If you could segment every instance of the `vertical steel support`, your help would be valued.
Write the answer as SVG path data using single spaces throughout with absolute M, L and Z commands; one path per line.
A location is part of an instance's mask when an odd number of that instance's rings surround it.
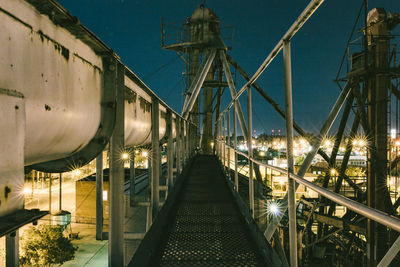
M 223 161 L 223 117 L 221 113 L 220 122 L 220 159 L 222 163 Z
M 231 170 L 230 165 L 230 132 L 230 114 L 231 110 L 229 109 L 228 108 L 227 115 L 227 148 L 227 162 L 228 168 L 227 166 L 228 174 L 229 179 L 231 179 L 230 170 Z
M 173 146 L 172 125 L 172 114 L 171 110 L 167 110 L 166 124 L 167 144 L 167 175 L 168 187 L 168 191 L 169 193 L 173 185 L 173 169 L 174 159 L 173 150 L 174 150 Z
M 182 161 L 182 166 L 181 164 L 182 169 L 182 171 L 186 163 L 185 152 L 185 144 L 184 139 L 185 141 L 185 135 L 184 124 L 185 120 L 183 119 L 181 119 L 180 124 L 180 131 L 181 133 L 180 137 L 181 147 L 181 152 L 180 150 Z
M 63 210 L 62 209 L 62 173 L 59 173 L 59 211 Z
M 52 194 L 51 190 L 52 184 L 52 178 L 51 174 L 47 173 L 46 174 L 47 178 L 48 176 L 49 182 L 49 209 L 50 223 L 51 226 L 51 220 L 52 204 Z
M 109 204 L 110 209 L 109 212 L 108 260 L 108 265 L 111 267 L 118 267 L 123 266 L 124 262 L 123 250 L 124 240 L 123 236 L 124 230 L 124 178 L 124 163 L 121 159 L 121 152 L 124 148 L 124 92 L 125 88 L 124 83 L 124 66 L 119 62 L 114 65 L 109 66 L 111 70 L 116 67 L 116 81 L 114 78 L 114 86 L 116 86 L 116 120 L 113 134 L 110 141 L 110 161 Z
M 103 152 L 101 152 L 96 158 L 96 240 L 102 240 L 103 224 Z
M 297 174 L 302 177 L 303 177 L 308 169 L 311 165 L 312 161 L 317 153 L 322 142 L 329 130 L 337 116 L 344 102 L 347 98 L 351 91 L 350 83 L 347 83 L 341 92 L 330 112 L 327 119 L 323 125 L 317 137 L 315 138 L 310 151 L 307 155 Z M 270 241 L 275 231 L 287 208 L 288 195 L 286 194 L 281 202 L 281 212 L 279 216 L 275 219 L 270 221 L 267 228 L 264 233 L 264 235 L 268 241 Z M 295 183 L 295 191 L 297 188 L 299 184 Z
M 222 153 L 221 144 L 221 138 L 222 134 L 221 130 L 222 128 L 221 124 L 222 126 L 222 120 L 220 115 L 218 118 L 218 132 L 217 136 L 218 144 L 218 158 L 221 162 L 222 160 L 222 156 L 221 151 Z
M 223 153 L 222 151 L 223 161 L 223 165 L 224 171 L 226 168 L 226 131 L 226 118 L 225 113 L 223 113 L 222 122 L 222 145 Z
M 135 199 L 135 175 L 135 153 L 134 149 L 131 149 L 130 152 L 129 156 L 130 156 L 129 160 L 130 166 L 129 172 L 130 184 L 130 198 L 129 202 L 131 207 L 135 206 L 134 205 Z
M 159 208 L 159 188 L 160 166 L 160 156 L 159 133 L 159 118 L 160 116 L 158 99 L 154 98 L 152 100 L 151 120 L 152 118 L 152 141 L 151 166 L 152 168 L 150 186 L 151 184 L 151 196 L 152 218 L 152 222 L 157 215 Z
M 151 199 L 152 195 L 150 193 L 150 206 L 149 204 L 146 208 L 146 232 L 149 230 L 152 224 L 153 219 L 152 212 L 152 204 L 151 206 L 152 201 Z M 150 185 L 150 191 L 152 191 L 151 187 L 152 171 L 152 161 L 150 156 L 149 154 L 147 158 L 148 166 L 148 174 Z
M 186 147 L 185 145 L 186 151 L 185 149 L 186 153 L 186 160 L 189 160 L 190 156 L 190 123 L 187 119 L 187 121 L 185 121 L 185 126 L 186 132 L 185 130 L 186 134 L 185 139 Z
M 18 267 L 19 265 L 19 232 L 17 229 L 16 231 L 6 235 L 6 267 Z
M 247 91 L 248 117 L 248 154 L 249 158 L 248 162 L 249 166 L 249 197 L 250 209 L 253 219 L 255 214 L 254 205 L 254 194 L 253 173 L 253 163 L 252 159 L 253 155 L 252 142 L 252 110 L 251 91 L 251 87 L 247 87 Z
M 286 127 L 287 149 L 288 178 L 288 205 L 289 227 L 289 238 L 290 260 L 290 266 L 295 267 L 298 265 L 297 258 L 297 243 L 296 208 L 295 185 L 295 181 L 290 178 L 290 174 L 294 174 L 293 146 L 293 120 L 292 97 L 292 88 L 291 65 L 291 54 L 290 41 L 285 40 L 283 44 L 284 70 L 285 91 L 286 113 Z
M 237 114 L 236 109 L 237 105 L 235 103 L 234 108 L 234 153 L 235 171 L 235 188 L 237 192 L 239 191 L 238 178 L 238 154 L 236 153 L 237 145 Z M 236 99 L 235 101 L 237 101 Z
M 176 149 L 175 151 L 176 155 L 176 176 L 177 178 L 181 171 L 181 149 L 180 138 L 181 132 L 180 123 L 180 119 L 177 115 L 176 118 L 175 122 L 176 132 L 176 139 L 175 143 Z

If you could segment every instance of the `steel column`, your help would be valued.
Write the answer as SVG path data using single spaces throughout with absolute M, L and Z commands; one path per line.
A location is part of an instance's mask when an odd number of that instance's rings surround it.
M 185 145 L 186 151 L 185 149 L 186 153 L 186 159 L 187 161 L 190 157 L 190 123 L 187 119 L 187 121 L 185 121 L 185 129 L 186 135 L 185 139 L 186 147 Z
M 168 187 L 168 191 L 169 193 L 173 185 L 173 166 L 174 162 L 173 147 L 174 143 L 173 145 L 172 126 L 172 113 L 169 109 L 167 112 L 166 128 L 167 142 L 167 175 Z
M 347 98 L 351 90 L 350 84 L 348 82 L 341 92 L 330 112 L 327 119 L 321 129 L 319 135 L 315 139 L 310 151 L 307 155 L 297 174 L 298 176 L 303 177 L 307 170 L 310 166 L 314 157 L 319 149 L 322 141 L 325 137 L 337 116 L 344 102 Z M 268 241 L 271 240 L 272 236 L 276 229 L 279 222 L 282 218 L 287 208 L 288 195 L 286 194 L 281 203 L 281 213 L 276 219 L 271 221 L 268 226 L 264 233 L 265 236 Z M 299 188 L 297 182 L 295 185 L 295 189 Z
M 249 166 L 249 197 L 250 211 L 252 215 L 253 219 L 255 214 L 254 205 L 254 195 L 253 174 L 253 161 L 251 160 L 253 156 L 252 141 L 252 110 L 251 91 L 251 87 L 248 87 L 247 94 L 248 116 L 248 144 L 247 142 L 248 150 L 248 154 L 249 158 L 248 162 Z
M 176 135 L 176 139 L 175 143 L 176 151 L 175 149 L 176 157 L 176 176 L 177 178 L 181 171 L 181 151 L 180 136 L 181 132 L 180 127 L 180 119 L 177 115 L 175 121 Z
M 235 105 L 234 108 L 235 109 L 234 112 L 234 152 L 235 170 L 235 187 L 237 193 L 239 191 L 238 178 L 238 156 L 236 152 L 237 146 L 237 119 L 236 106 L 238 105 Z
M 181 137 L 180 142 L 181 142 L 182 164 L 182 170 L 186 163 L 186 155 L 185 150 L 186 152 L 185 143 L 185 120 L 183 119 L 181 119 L 181 125 L 180 123 L 181 129 Z
M 102 240 L 103 224 L 103 152 L 101 152 L 96 158 L 96 240 Z
M 129 170 L 130 188 L 130 198 L 129 202 L 131 207 L 135 206 L 134 205 L 135 199 L 135 160 L 135 153 L 134 149 L 131 149 L 130 151 L 129 158 L 130 166 Z
M 124 262 L 123 248 L 124 242 L 124 236 L 123 238 L 124 229 L 124 163 L 121 159 L 121 152 L 124 148 L 124 92 L 125 88 L 124 81 L 124 66 L 119 62 L 116 64 L 110 65 L 110 70 L 116 67 L 117 71 L 112 73 L 116 75 L 112 85 L 117 87 L 116 102 L 116 120 L 113 134 L 110 141 L 110 160 L 109 197 L 109 224 L 108 247 L 108 265 L 111 267 L 118 267 L 123 266 Z
M 49 182 L 49 214 L 50 220 L 49 224 L 51 225 L 52 224 L 51 220 L 52 204 L 52 194 L 51 190 L 52 184 L 52 178 L 51 174 L 47 173 L 46 174 L 47 178 L 48 176 Z
M 218 142 L 219 146 L 219 158 L 222 162 L 222 113 L 218 120 L 218 124 L 219 132 L 218 136 L 219 144 Z
M 16 231 L 6 235 L 6 246 L 5 250 L 6 254 L 6 267 L 18 267 L 19 265 L 19 232 L 17 229 Z
M 157 99 L 153 97 L 151 106 L 152 108 L 151 112 L 152 128 L 152 142 L 151 165 L 151 178 L 150 182 L 151 188 L 150 187 L 151 193 L 151 198 L 152 218 L 153 222 L 157 215 L 159 208 L 159 189 L 160 167 L 160 156 L 159 133 L 159 118 L 160 114 L 159 109 L 159 103 Z
M 230 180 L 231 178 L 230 169 L 230 112 L 231 112 L 228 108 L 227 117 L 227 142 L 226 140 L 227 146 L 227 162 L 228 166 L 227 171 L 228 169 L 228 176 Z
M 186 152 L 185 135 L 185 120 L 183 119 L 181 119 L 181 136 L 182 152 L 182 156 L 183 162 L 182 166 L 183 168 L 186 164 L 186 159 L 187 161 L 185 150 Z
M 291 54 L 290 41 L 285 40 L 283 44 L 284 70 L 285 91 L 286 113 L 286 128 L 287 150 L 288 178 L 288 205 L 289 227 L 289 238 L 290 260 L 290 266 L 295 267 L 298 265 L 297 258 L 297 239 L 296 208 L 295 181 L 290 178 L 290 174 L 294 174 L 293 146 L 293 118 L 292 95 L 292 88 L 291 65 Z
M 224 111 L 223 116 L 222 122 L 223 124 L 223 129 L 222 131 L 223 137 L 222 141 L 223 139 L 223 167 L 225 171 L 226 169 L 226 115 Z
M 62 173 L 59 173 L 59 211 L 63 210 L 62 209 Z

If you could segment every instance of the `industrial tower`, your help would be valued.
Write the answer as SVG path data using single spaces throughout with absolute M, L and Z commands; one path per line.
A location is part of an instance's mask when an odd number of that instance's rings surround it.
M 216 114 L 219 114 L 219 107 L 222 87 L 226 87 L 227 83 L 222 81 L 222 76 L 223 70 L 221 60 L 216 55 L 217 51 L 221 51 L 225 52 L 228 49 L 221 37 L 219 19 L 212 10 L 201 4 L 188 19 L 181 25 L 177 27 L 173 24 L 162 23 L 162 48 L 176 51 L 185 62 L 185 71 L 184 71 L 186 86 L 184 94 L 185 98 L 182 113 L 198 126 L 202 117 L 201 147 L 204 154 L 211 154 L 213 143 L 213 102 L 216 98 Z M 200 88 L 203 88 L 202 100 L 198 97 Z M 217 89 L 214 95 L 213 88 Z

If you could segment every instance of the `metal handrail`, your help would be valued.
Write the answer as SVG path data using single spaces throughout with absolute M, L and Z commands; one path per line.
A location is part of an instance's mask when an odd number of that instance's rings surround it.
M 291 39 L 295 34 L 304 24 L 325 0 L 312 0 L 308 5 L 303 11 L 300 15 L 283 36 L 258 69 L 248 82 L 239 90 L 226 109 L 222 113 L 226 111 L 231 108 L 234 103 L 246 89 L 252 86 L 252 85 L 259 77 L 272 61 L 279 53 L 283 46 L 283 41 Z
M 374 208 L 369 207 L 361 203 L 357 202 L 337 193 L 331 191 L 325 188 L 311 182 L 298 175 L 294 174 L 290 174 L 290 178 L 294 179 L 296 182 L 309 188 L 321 195 L 340 205 L 345 207 L 369 219 L 373 220 L 394 230 L 400 232 L 400 219 L 383 212 Z M 254 163 L 281 173 L 288 173 L 286 169 L 275 166 L 269 164 L 263 163 L 251 157 L 250 156 L 250 160 Z M 242 152 L 228 145 L 236 153 L 244 156 L 247 158 L 249 158 L 248 154 Z M 220 140 L 217 140 L 217 142 L 226 143 Z

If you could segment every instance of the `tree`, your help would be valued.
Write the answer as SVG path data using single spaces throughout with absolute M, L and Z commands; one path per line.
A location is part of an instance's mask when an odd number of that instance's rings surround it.
M 73 246 L 70 240 L 63 235 L 63 227 L 59 226 L 40 225 L 36 227 L 32 227 L 24 232 L 21 241 L 21 250 L 20 264 L 27 266 L 53 266 L 57 264 L 61 264 L 74 258 L 74 254 L 77 248 Z
M 346 170 L 345 174 L 350 177 L 364 177 L 366 176 L 366 172 L 365 168 L 360 167 L 348 166 L 346 169 Z

